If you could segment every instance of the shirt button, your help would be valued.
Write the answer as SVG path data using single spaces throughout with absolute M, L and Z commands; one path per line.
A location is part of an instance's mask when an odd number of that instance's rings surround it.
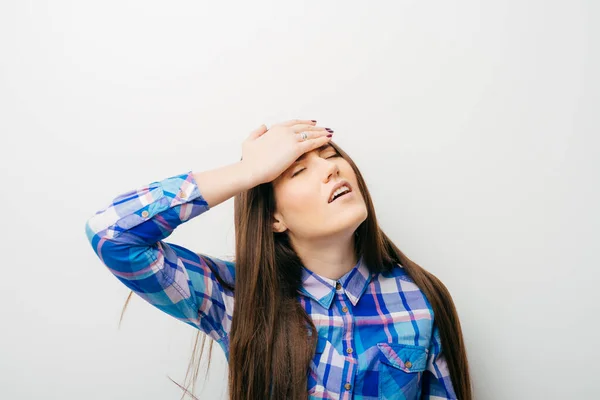
M 342 309 L 343 312 L 348 312 L 348 308 L 345 306 L 343 306 Z
M 338 282 L 336 282 L 336 288 L 337 290 L 341 289 L 341 284 Z
M 353 349 L 352 348 L 348 348 L 347 351 L 347 353 L 352 353 L 353 351 Z
M 413 365 L 412 364 L 410 361 L 406 361 L 408 362 L 405 362 L 405 366 L 408 368 L 409 368 Z
M 144 210 L 141 215 L 143 216 L 141 217 L 145 217 L 144 218 L 148 216 L 149 214 L 147 210 Z
M 348 383 L 347 382 L 344 386 L 346 390 L 350 390 L 352 386 L 352 385 Z

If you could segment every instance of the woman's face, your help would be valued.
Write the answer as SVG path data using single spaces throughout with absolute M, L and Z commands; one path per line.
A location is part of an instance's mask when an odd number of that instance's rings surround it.
M 273 182 L 276 204 L 275 219 L 273 227 L 275 231 L 282 232 L 289 230 L 288 234 L 292 234 L 295 238 L 310 239 L 318 239 L 328 237 L 345 237 L 352 238 L 352 234 L 367 217 L 368 211 L 358 185 L 354 171 L 348 162 L 338 154 L 331 144 L 326 144 L 320 148 L 307 152 L 278 177 Z M 352 191 L 337 198 L 333 202 L 329 202 L 333 187 L 342 180 L 346 180 L 349 184 Z

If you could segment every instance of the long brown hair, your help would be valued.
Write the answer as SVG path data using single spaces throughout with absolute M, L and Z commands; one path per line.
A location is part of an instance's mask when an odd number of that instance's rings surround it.
M 235 252 L 235 273 L 234 308 L 230 336 L 229 379 L 228 384 L 231 400 L 264 399 L 287 400 L 306 400 L 309 364 L 315 352 L 317 332 L 312 320 L 296 299 L 301 285 L 302 262 L 289 243 L 287 234 L 273 231 L 272 225 L 275 208 L 275 197 L 272 183 L 268 181 L 234 196 Z M 378 225 L 372 200 L 363 178 L 354 162 L 340 147 L 330 141 L 335 150 L 352 166 L 368 210 L 368 218 L 356 229 L 355 246 L 356 256 L 362 255 L 371 272 L 388 271 L 401 265 L 431 303 L 435 322 L 439 328 L 443 351 L 457 398 L 461 400 L 472 400 L 472 394 L 469 367 L 460 323 L 452 297 L 443 283 L 435 276 L 408 258 L 388 237 Z M 197 365 L 191 377 L 193 393 L 206 338 L 203 334 L 203 339 Z M 197 354 L 199 330 L 185 379 L 187 380 Z M 218 274 L 216 268 L 211 267 L 220 283 L 233 290 Z M 210 340 L 208 370 L 214 341 Z M 187 393 L 189 384 L 181 385 L 173 381 Z M 131 292 L 123 308 L 121 318 L 131 296 Z M 211 261 L 204 258 L 210 267 Z

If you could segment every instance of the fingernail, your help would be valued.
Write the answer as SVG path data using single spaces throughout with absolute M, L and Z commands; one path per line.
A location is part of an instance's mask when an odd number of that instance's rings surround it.
M 332 137 L 333 135 L 332 134 L 328 134 L 327 137 Z
M 324 128 L 329 132 L 335 132 L 333 130 L 329 128 Z
M 310 120 L 313 122 L 318 122 L 315 120 Z

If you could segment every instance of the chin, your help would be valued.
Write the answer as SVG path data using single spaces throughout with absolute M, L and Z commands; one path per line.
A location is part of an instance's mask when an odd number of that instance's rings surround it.
M 325 228 L 332 234 L 343 232 L 348 232 L 349 235 L 352 235 L 357 228 L 365 221 L 368 216 L 367 208 L 359 209 L 357 206 L 357 210 L 351 214 L 347 214 L 331 222 L 326 225 L 329 229 Z

